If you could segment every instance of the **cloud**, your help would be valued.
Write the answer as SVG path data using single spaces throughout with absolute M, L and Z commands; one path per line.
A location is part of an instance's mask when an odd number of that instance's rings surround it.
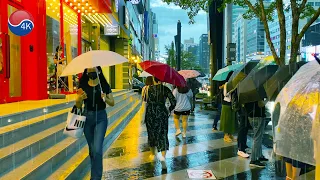
M 174 37 L 177 33 L 177 23 L 180 19 L 182 26 L 182 43 L 185 39 L 194 38 L 195 43 L 199 43 L 199 38 L 202 34 L 206 34 L 208 30 L 207 29 L 207 15 L 204 11 L 199 13 L 195 18 L 196 23 L 192 25 L 189 25 L 189 18 L 187 14 L 187 10 L 184 10 L 179 7 L 172 4 L 168 5 L 160 0 L 151 0 L 152 11 L 156 14 L 158 22 L 158 30 L 159 30 L 158 34 L 160 46 L 160 54 L 163 55 L 165 54 L 165 45 L 169 45 L 173 40 L 174 42 Z
M 153 0 L 151 3 L 151 7 L 154 8 L 160 8 L 175 9 L 181 9 L 181 8 L 173 4 L 169 4 L 169 5 L 161 0 Z

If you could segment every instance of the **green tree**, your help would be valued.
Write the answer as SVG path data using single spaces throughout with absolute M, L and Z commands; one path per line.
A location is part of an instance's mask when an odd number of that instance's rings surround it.
M 198 65 L 196 61 L 196 57 L 191 53 L 187 51 L 182 50 L 181 59 L 182 63 L 181 61 L 181 69 L 184 70 L 196 70 L 201 71 L 204 69 L 199 65 Z
M 302 0 L 298 2 L 297 0 L 288 0 L 288 3 L 284 3 L 284 0 L 276 0 L 269 3 L 265 3 L 264 0 L 251 1 L 249 0 L 221 0 L 222 4 L 219 10 L 222 11 L 229 2 L 242 7 L 249 9 L 243 16 L 244 18 L 249 19 L 256 17 L 263 23 L 266 36 L 267 42 L 271 50 L 273 56 L 277 64 L 281 66 L 285 64 L 286 48 L 287 33 L 286 29 L 286 25 L 285 12 L 291 11 L 292 17 L 291 15 L 292 20 L 291 27 L 292 25 L 291 36 L 291 46 L 290 63 L 295 63 L 297 57 L 301 41 L 305 33 L 312 23 L 316 21 L 320 14 L 320 8 L 314 9 L 311 5 L 307 4 L 307 0 Z M 169 4 L 172 3 L 179 6 L 183 9 L 188 10 L 188 15 L 190 19 L 190 23 L 195 23 L 194 18 L 199 12 L 201 10 L 208 11 L 208 5 L 216 0 L 161 0 Z M 270 30 L 268 22 L 276 21 L 275 20 L 279 21 L 280 31 L 280 53 L 278 54 L 271 40 Z M 308 20 L 301 30 L 299 28 L 299 23 L 300 19 L 306 19 Z M 279 19 L 272 19 L 276 13 L 278 18 Z
M 196 63 L 196 57 L 191 53 L 187 51 L 182 50 L 181 53 L 181 69 L 184 70 L 196 70 L 200 71 L 204 70 Z M 171 44 L 172 45 L 166 45 L 165 48 L 167 57 L 166 62 L 169 65 L 174 68 L 176 67 L 176 55 L 173 41 Z
M 171 45 L 166 45 L 165 48 L 167 57 L 166 62 L 166 63 L 172 67 L 176 67 L 176 62 L 175 53 L 174 42 L 172 42 Z

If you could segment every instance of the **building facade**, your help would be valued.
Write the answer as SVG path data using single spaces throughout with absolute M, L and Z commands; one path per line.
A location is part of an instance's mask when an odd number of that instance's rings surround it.
M 236 45 L 236 61 L 239 62 L 246 62 L 247 48 L 247 20 L 242 17 L 242 15 L 239 15 L 234 24 L 235 30 L 234 36 L 233 37 L 233 41 Z
M 208 40 L 208 34 L 202 34 L 199 39 L 199 62 L 201 67 L 203 68 L 204 72 L 204 73 L 209 74 L 210 72 L 210 56 Z
M 191 53 L 193 56 L 196 63 L 196 64 L 200 65 L 199 58 L 199 46 L 197 45 L 192 45 L 188 47 L 187 52 Z
M 5 103 L 26 100 L 33 100 L 46 99 L 50 93 L 56 93 L 56 87 L 55 65 L 53 61 L 58 46 L 62 47 L 63 51 L 62 57 L 66 58 L 67 63 L 71 62 L 73 58 L 92 49 L 95 50 L 110 50 L 122 55 L 128 59 L 128 63 L 121 64 L 116 66 L 103 68 L 104 74 L 111 85 L 110 87 L 119 89 L 130 88 L 130 80 L 137 63 L 147 57 L 149 52 L 144 50 L 149 49 L 148 39 L 152 33 L 145 32 L 144 27 L 148 26 L 148 22 L 144 20 L 146 11 L 149 11 L 148 6 L 149 1 L 141 1 L 137 4 L 133 4 L 129 1 L 121 0 L 89 0 L 85 1 L 79 0 L 68 1 L 62 0 L 0 0 L 0 21 L 1 25 L 0 54 L 0 103 Z M 8 19 L 10 15 L 18 9 L 27 11 L 33 16 L 35 26 L 31 33 L 22 37 L 14 35 L 8 28 Z M 68 87 L 63 93 L 74 93 L 79 81 L 79 76 L 69 76 L 65 82 Z
M 265 34 L 264 27 L 262 23 L 258 18 L 255 18 L 251 20 L 248 20 L 247 25 L 247 48 L 246 59 L 247 61 L 252 60 L 257 60 L 263 58 L 264 54 L 265 44 Z

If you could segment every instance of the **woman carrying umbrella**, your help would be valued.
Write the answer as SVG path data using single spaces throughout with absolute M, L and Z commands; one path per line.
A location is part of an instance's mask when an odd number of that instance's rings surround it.
M 161 162 L 163 170 L 167 168 L 165 160 L 166 152 L 169 148 L 168 131 L 168 120 L 171 113 L 170 112 L 174 109 L 176 105 L 176 101 L 170 89 L 162 84 L 161 81 L 172 84 L 178 86 L 185 87 L 186 83 L 185 79 L 176 71 L 172 68 L 166 64 L 161 63 L 153 61 L 146 61 L 139 64 L 143 69 L 149 73 L 154 76 L 155 84 L 149 87 L 147 97 L 147 106 L 145 120 L 148 136 L 148 141 L 152 154 L 156 154 L 158 150 L 162 152 L 162 156 L 159 158 Z M 169 111 L 167 110 L 166 105 L 166 99 L 169 99 L 170 103 Z
M 154 159 L 156 154 L 161 151 L 162 155 L 159 158 L 161 162 L 163 170 L 167 168 L 165 160 L 166 155 L 166 151 L 169 150 L 168 129 L 168 120 L 171 112 L 174 108 L 176 104 L 176 101 L 172 93 L 169 88 L 163 85 L 158 78 L 154 78 L 154 85 L 149 86 L 147 96 L 147 104 L 145 120 L 148 136 L 148 143 L 150 147 L 151 152 L 153 156 L 151 157 Z M 165 105 L 167 97 L 170 102 L 169 113 Z
M 233 139 L 233 135 L 237 130 L 238 126 L 238 122 L 236 120 L 236 116 L 235 111 L 232 110 L 231 103 L 231 97 L 229 93 L 227 93 L 227 83 L 226 83 L 219 88 L 223 88 L 223 94 L 224 98 L 222 101 L 222 106 L 220 120 L 220 131 L 224 132 L 224 141 L 227 142 L 233 142 L 234 138 Z M 230 78 L 232 73 L 231 72 L 228 76 L 228 78 Z M 228 81 L 229 79 L 225 80 Z
M 108 123 L 106 110 L 106 103 L 110 106 L 114 106 L 114 101 L 111 89 L 103 74 L 101 67 L 95 68 L 89 68 L 84 70 L 82 78 L 81 78 L 79 87 L 78 94 L 76 101 L 76 107 L 81 109 L 83 102 L 85 106 L 86 123 L 85 121 L 84 132 L 89 148 L 89 154 L 91 161 L 91 179 L 101 179 L 102 177 L 103 165 L 102 161 L 103 151 L 103 143 Z

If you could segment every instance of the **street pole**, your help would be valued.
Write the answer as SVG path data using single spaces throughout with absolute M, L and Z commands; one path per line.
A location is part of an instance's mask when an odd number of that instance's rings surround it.
M 177 68 L 176 68 L 178 71 L 181 70 L 181 24 L 180 20 L 178 20 L 177 27 L 177 42 L 176 47 L 177 51 L 176 49 L 177 53 Z
M 227 30 L 227 47 L 231 42 L 232 44 L 232 8 L 233 4 L 231 3 L 229 4 L 227 4 L 227 24 L 226 22 Z M 232 64 L 232 62 L 230 58 L 231 57 L 227 57 L 227 61 L 226 63 L 228 66 Z

